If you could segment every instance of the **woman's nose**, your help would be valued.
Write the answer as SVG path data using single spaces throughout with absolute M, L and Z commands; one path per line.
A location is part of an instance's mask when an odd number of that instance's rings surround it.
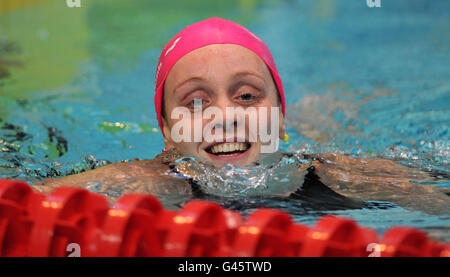
M 234 132 L 239 125 L 239 121 L 237 116 L 235 113 L 234 108 L 236 108 L 236 106 L 229 97 L 220 97 L 216 103 L 216 107 L 221 111 L 222 115 L 222 122 L 217 122 L 215 126 L 215 128 L 222 128 L 224 132 L 224 133 L 231 132 L 235 133 Z

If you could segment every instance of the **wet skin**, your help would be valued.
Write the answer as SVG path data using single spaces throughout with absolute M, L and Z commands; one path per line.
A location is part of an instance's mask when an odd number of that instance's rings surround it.
M 164 100 L 165 116 L 163 122 L 166 148 L 175 148 L 174 152 L 183 156 L 191 156 L 219 167 L 226 163 L 230 163 L 240 166 L 251 164 L 260 158 L 260 141 L 252 142 L 250 147 L 238 155 L 232 156 L 213 155 L 207 152 L 210 142 L 175 143 L 169 132 L 177 121 L 168 116 L 177 107 L 181 106 L 192 109 L 192 100 L 201 98 L 204 108 L 214 105 L 225 112 L 225 107 L 273 107 L 279 105 L 278 94 L 269 70 L 261 59 L 251 51 L 237 45 L 210 45 L 196 50 L 186 55 L 178 61 L 169 74 L 165 84 Z M 400 165 L 391 160 L 354 158 L 329 153 L 316 155 L 315 173 L 323 184 L 343 195 L 364 200 L 377 200 L 388 201 L 404 207 L 436 214 L 448 214 L 450 210 L 450 198 L 440 190 L 430 186 L 412 183 L 411 181 L 436 181 L 426 173 Z M 130 193 L 146 193 L 158 196 L 168 196 L 176 194 L 193 194 L 191 184 L 184 179 L 166 175 L 170 168 L 167 162 L 172 154 L 161 154 L 151 160 L 146 160 L 129 163 L 116 163 L 79 174 L 36 182 L 35 189 L 46 193 L 57 186 L 72 186 L 90 188 L 98 188 L 97 192 L 102 193 L 112 202 L 123 194 Z M 306 168 L 298 167 L 299 189 L 303 184 Z M 279 133 L 281 139 L 284 135 L 284 117 L 280 112 Z M 219 125 L 215 128 L 226 128 L 226 124 Z M 209 121 L 204 119 L 204 126 Z M 248 128 L 245 136 L 249 135 Z
M 251 107 L 258 111 L 261 107 L 270 111 L 271 107 L 279 107 L 278 93 L 270 72 L 262 59 L 251 51 L 241 46 L 235 45 L 221 44 L 219 45 L 211 45 L 194 50 L 180 59 L 171 70 L 164 85 L 164 113 L 163 120 L 166 148 L 175 148 L 184 155 L 194 157 L 219 167 L 229 163 L 240 166 L 248 165 L 259 158 L 261 145 L 260 137 L 255 141 L 249 141 L 250 133 L 248 116 L 245 121 L 232 118 L 227 121 L 227 116 L 232 117 L 225 112 L 228 107 L 237 107 L 245 109 Z M 213 145 L 217 145 L 220 141 L 209 142 L 203 137 L 202 142 L 175 142 L 171 135 L 172 128 L 180 119 L 171 117 L 173 110 L 179 107 L 188 108 L 191 112 L 191 120 L 194 121 L 194 108 L 193 104 L 195 99 L 201 100 L 202 108 L 214 107 L 219 108 L 223 115 L 223 122 L 216 122 L 211 134 L 221 131 L 223 142 L 227 133 L 236 140 L 239 136 L 235 127 L 234 134 L 230 132 L 227 124 L 237 126 L 245 123 L 245 140 L 249 147 L 245 152 L 228 155 L 214 155 L 208 149 Z M 280 139 L 285 135 L 284 117 L 279 108 L 279 122 L 271 123 L 269 112 L 267 116 L 268 129 L 273 124 L 278 124 Z M 213 120 L 204 118 L 201 123 L 203 127 Z M 195 133 L 192 123 L 191 128 L 191 134 Z
M 450 199 L 446 194 L 449 190 L 439 189 L 426 185 L 412 183 L 411 181 L 436 181 L 433 177 L 417 169 L 405 167 L 390 160 L 376 158 L 372 159 L 353 158 L 329 153 L 329 154 L 314 155 L 318 160 L 314 161 L 315 173 L 321 182 L 336 192 L 348 197 L 364 200 L 372 200 L 387 201 L 409 209 L 418 210 L 433 214 L 448 214 L 450 210 Z M 191 184 L 185 178 L 177 178 L 166 174 L 170 169 L 166 159 L 168 154 L 161 154 L 151 160 L 145 160 L 128 163 L 116 163 L 75 175 L 71 175 L 60 178 L 51 178 L 37 183 L 32 187 L 41 192 L 48 193 L 58 186 L 68 186 L 88 188 L 101 184 L 98 193 L 104 194 L 112 203 L 123 194 L 134 193 L 142 193 L 151 194 L 160 197 L 172 196 L 176 194 L 183 195 L 193 195 Z M 300 189 L 302 185 L 307 167 L 298 167 Z

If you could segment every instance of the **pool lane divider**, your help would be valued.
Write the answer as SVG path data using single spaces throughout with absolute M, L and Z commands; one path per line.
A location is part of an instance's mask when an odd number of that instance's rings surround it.
M 70 246 L 76 245 L 79 251 L 78 255 L 84 257 L 368 257 L 450 257 L 450 245 L 430 240 L 424 232 L 418 229 L 409 227 L 392 227 L 380 238 L 375 230 L 359 226 L 355 221 L 351 219 L 327 215 L 321 218 L 311 227 L 295 223 L 288 213 L 275 209 L 261 208 L 255 211 L 245 219 L 237 212 L 225 209 L 216 203 L 197 200 L 190 201 L 177 211 L 165 210 L 157 198 L 151 195 L 133 194 L 123 196 L 110 208 L 105 197 L 82 188 L 62 187 L 55 189 L 48 195 L 35 192 L 30 185 L 20 181 L 0 179 L 0 257 L 66 257 L 72 252 Z

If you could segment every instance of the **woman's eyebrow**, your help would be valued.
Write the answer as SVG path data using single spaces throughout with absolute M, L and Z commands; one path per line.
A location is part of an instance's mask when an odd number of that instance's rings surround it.
M 178 88 L 179 89 L 182 86 L 189 82 L 194 81 L 202 81 L 204 80 L 200 77 L 192 77 L 190 78 L 189 78 L 183 81 L 176 85 L 174 89 L 174 94 Z
M 265 85 L 265 79 L 259 74 L 255 72 L 249 71 L 242 71 L 244 72 L 239 72 L 234 74 L 232 77 L 234 79 L 240 78 L 242 77 L 253 76 L 261 80 Z M 200 77 L 196 76 L 188 78 L 185 80 L 184 80 L 175 86 L 174 91 L 175 94 L 177 90 L 178 89 L 187 83 L 194 81 L 203 81 L 204 79 Z
M 266 83 L 264 78 L 261 75 L 261 74 L 251 71 L 242 71 L 244 72 L 239 72 L 233 75 L 234 80 L 235 79 L 241 77 L 252 76 L 256 77 L 264 82 L 264 84 Z

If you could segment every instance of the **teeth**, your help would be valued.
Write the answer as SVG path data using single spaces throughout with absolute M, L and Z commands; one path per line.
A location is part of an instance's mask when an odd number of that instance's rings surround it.
M 211 148 L 211 152 L 215 154 L 218 153 L 222 153 L 238 151 L 243 151 L 247 150 L 247 144 L 245 143 L 223 143 L 214 146 Z

